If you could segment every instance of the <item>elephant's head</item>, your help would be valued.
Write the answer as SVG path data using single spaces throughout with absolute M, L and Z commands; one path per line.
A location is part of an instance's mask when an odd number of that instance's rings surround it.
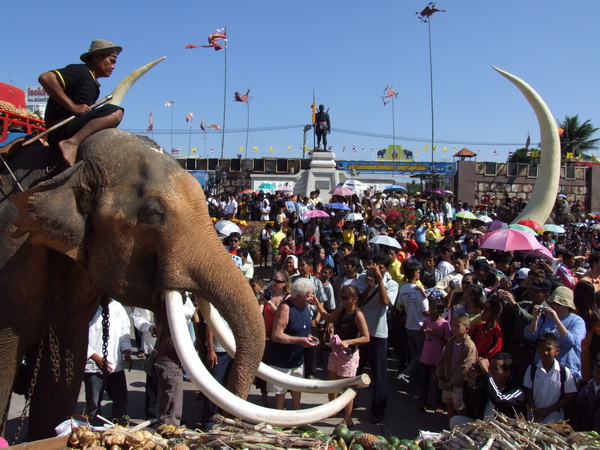
M 263 352 L 264 324 L 254 295 L 246 280 L 221 243 L 211 223 L 204 194 L 197 181 L 170 156 L 151 140 L 114 129 L 97 133 L 83 143 L 79 151 L 81 161 L 53 179 L 11 198 L 19 210 L 16 225 L 20 234 L 28 233 L 32 241 L 68 255 L 85 269 L 99 291 L 128 305 L 154 309 L 167 290 L 189 291 L 213 303 L 230 325 L 235 336 L 237 351 L 228 388 L 242 397 L 246 397 Z

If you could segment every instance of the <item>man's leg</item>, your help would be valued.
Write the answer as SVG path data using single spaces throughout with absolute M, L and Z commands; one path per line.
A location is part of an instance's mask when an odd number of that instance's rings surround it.
M 183 397 L 183 387 L 182 368 L 177 363 L 164 359 L 155 363 L 155 365 L 158 381 L 158 417 L 161 423 L 171 425 L 180 426 L 181 420 Z
M 384 415 L 387 403 L 387 338 L 377 338 L 371 337 L 370 345 L 372 354 L 371 358 L 371 367 L 374 383 L 374 392 L 371 405 L 371 421 L 380 421 Z
M 79 146 L 86 138 L 99 131 L 110 128 L 117 128 L 123 117 L 123 109 L 118 109 L 118 110 L 106 116 L 96 118 L 89 121 L 74 135 L 70 138 L 62 141 L 57 144 L 65 160 L 70 167 L 75 163 L 77 156 L 77 151 Z
M 85 373 L 83 378 L 85 389 L 86 409 L 86 413 L 90 418 L 94 418 L 101 412 L 100 408 L 103 392 L 103 378 L 101 373 Z
M 114 372 L 108 376 L 107 387 L 107 392 L 113 403 L 112 410 L 111 420 L 116 420 L 123 425 L 122 421 L 126 420 L 128 401 L 128 394 L 126 378 L 124 369 L 118 372 Z

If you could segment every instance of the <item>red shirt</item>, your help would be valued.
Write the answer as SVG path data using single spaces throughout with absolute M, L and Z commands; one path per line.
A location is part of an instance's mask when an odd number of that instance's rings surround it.
M 503 333 L 497 322 L 490 330 L 485 331 L 486 322 L 479 322 L 472 330 L 470 333 L 472 339 L 476 345 L 478 356 L 487 358 L 490 361 L 497 353 L 501 351 L 503 343 Z

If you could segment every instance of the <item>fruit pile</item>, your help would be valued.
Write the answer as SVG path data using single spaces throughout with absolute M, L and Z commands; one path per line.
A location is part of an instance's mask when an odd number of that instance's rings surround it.
M 395 436 L 386 437 L 358 431 L 352 432 L 346 426 L 337 426 L 334 430 L 331 444 L 343 450 L 386 450 L 391 449 L 418 450 L 434 450 L 435 447 L 432 441 L 426 439 L 420 440 L 415 440 L 401 439 Z

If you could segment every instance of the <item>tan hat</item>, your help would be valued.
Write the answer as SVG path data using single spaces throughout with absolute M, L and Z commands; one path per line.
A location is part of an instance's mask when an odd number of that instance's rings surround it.
M 563 286 L 558 286 L 552 293 L 546 301 L 547 304 L 555 303 L 569 308 L 572 310 L 576 309 L 573 299 L 573 291 L 567 287 Z
M 91 55 L 100 53 L 109 55 L 116 56 L 122 51 L 122 47 L 116 45 L 110 41 L 101 39 L 97 39 L 92 41 L 90 48 L 88 52 L 84 53 L 80 56 L 80 61 L 86 62 L 87 57 Z

